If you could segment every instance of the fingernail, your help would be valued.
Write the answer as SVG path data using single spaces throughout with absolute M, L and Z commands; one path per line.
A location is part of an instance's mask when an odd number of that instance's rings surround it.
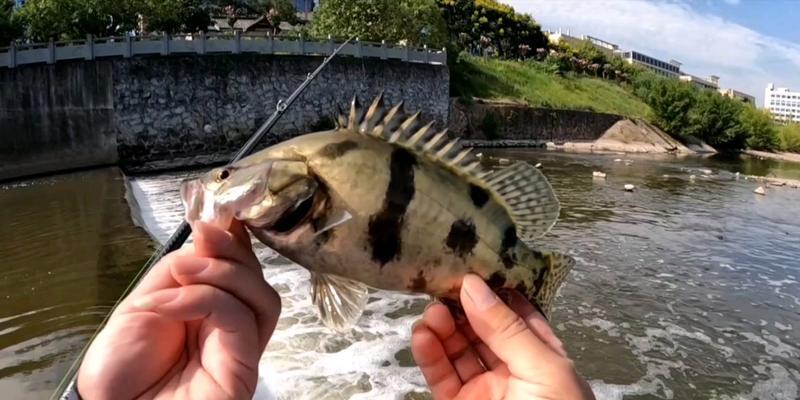
M 159 306 L 170 302 L 177 298 L 179 294 L 179 289 L 166 289 L 158 292 L 143 296 L 134 300 L 132 304 L 133 306 L 142 310 L 151 310 Z
M 475 305 L 480 310 L 485 310 L 499 302 L 499 299 L 495 293 L 487 286 L 483 280 L 476 276 L 472 275 L 468 275 L 464 278 L 463 287 L 467 296 Z
M 175 261 L 175 269 L 178 274 L 187 275 L 193 275 L 198 274 L 206 269 L 209 265 L 209 261 L 201 258 L 195 257 L 182 257 Z

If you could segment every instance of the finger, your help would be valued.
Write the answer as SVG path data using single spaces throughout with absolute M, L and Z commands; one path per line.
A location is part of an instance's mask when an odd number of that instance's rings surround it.
M 511 309 L 524 319 L 531 330 L 544 342 L 557 353 L 566 358 L 567 354 L 562 341 L 556 336 L 548 322 L 538 309 L 523 296 L 514 290 L 508 292 L 510 298 L 508 303 Z
M 170 319 L 182 321 L 190 321 L 203 320 L 203 329 L 211 329 L 203 338 L 200 360 L 203 367 L 226 393 L 232 394 L 234 398 L 243 398 L 253 393 L 257 379 L 258 363 L 261 353 L 252 351 L 258 344 L 254 314 L 242 302 L 224 291 L 208 285 L 193 285 L 161 290 L 138 298 L 133 304 L 142 311 L 151 311 Z
M 457 325 L 457 329 L 462 333 L 476 351 L 484 367 L 489 370 L 494 370 L 504 364 L 491 349 L 481 340 L 467 322 Z
M 225 260 L 192 256 L 183 256 L 175 259 L 172 265 L 172 275 L 179 284 L 184 286 L 202 284 L 211 286 L 221 289 L 234 296 L 245 304 L 255 314 L 259 335 L 259 349 L 263 350 L 273 333 L 281 311 L 281 300 L 278 294 L 264 279 L 260 272 L 256 275 L 237 264 Z
M 190 254 L 194 251 L 192 246 L 185 246 L 168 254 L 161 258 L 141 280 L 126 298 L 134 298 L 155 291 L 167 288 L 178 286 L 171 273 L 171 266 L 175 259 L 178 257 Z M 122 305 L 130 302 L 123 301 Z
M 462 387 L 462 383 L 454 367 L 450 362 L 446 354 L 441 342 L 436 335 L 423 322 L 413 329 L 412 333 L 411 344 L 412 354 L 424 377 L 428 385 L 435 400 L 452 399 L 456 396 Z
M 259 261 L 253 252 L 249 242 L 245 243 L 234 234 L 201 221 L 195 221 L 192 226 L 193 232 L 194 247 L 197 255 L 202 257 L 223 258 L 236 262 L 246 266 L 251 270 L 260 272 L 261 269 Z M 239 226 L 237 223 L 233 226 Z
M 467 382 L 475 376 L 486 371 L 481 364 L 476 351 L 472 347 L 466 337 L 456 329 L 455 322 L 446 306 L 437 302 L 430 305 L 425 311 L 423 317 L 423 321 L 428 328 L 434 333 L 441 342 L 446 355 L 451 362 L 459 376 L 462 382 Z
M 233 219 L 229 228 L 228 227 L 228 232 L 232 233 L 237 240 L 247 248 L 252 248 L 251 243 L 250 235 L 245 228 L 243 222 Z
M 461 293 L 461 301 L 470 324 L 476 333 L 502 361 L 506 363 L 510 371 L 516 376 L 536 379 L 536 372 L 549 363 L 558 361 L 554 357 L 561 358 L 531 331 L 524 320 L 502 302 L 480 277 L 470 274 L 464 278 Z

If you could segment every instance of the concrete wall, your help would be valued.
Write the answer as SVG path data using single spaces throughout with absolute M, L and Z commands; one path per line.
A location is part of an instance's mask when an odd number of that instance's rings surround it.
M 569 141 L 592 141 L 598 139 L 623 116 L 575 110 L 563 110 L 536 108 L 520 105 L 482 103 L 464 104 L 453 98 L 450 108 L 448 126 L 450 130 L 469 140 L 523 140 L 561 143 Z
M 117 157 L 114 127 L 112 65 L 107 62 L 92 63 L 65 63 L 60 65 L 0 70 L 0 179 L 57 170 L 116 163 Z
M 0 69 L 0 180 L 26 175 L 80 167 L 117 163 L 129 170 L 139 171 L 200 165 L 227 160 L 275 109 L 278 99 L 285 99 L 322 60 L 317 56 L 214 55 L 210 56 L 146 57 L 26 66 L 14 69 Z M 427 117 L 447 121 L 449 76 L 446 66 L 374 59 L 338 58 L 310 86 L 264 141 L 265 145 L 324 126 L 332 121 L 337 105 L 345 108 L 354 93 L 367 102 L 382 89 L 389 103 L 405 100 L 406 110 L 422 110 Z

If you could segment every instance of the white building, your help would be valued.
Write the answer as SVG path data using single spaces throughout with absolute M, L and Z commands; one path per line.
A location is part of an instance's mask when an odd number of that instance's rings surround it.
M 719 77 L 714 75 L 710 75 L 708 79 L 704 79 L 693 75 L 687 74 L 682 74 L 679 79 L 682 81 L 691 83 L 700 89 L 713 90 L 715 91 L 719 89 Z
M 622 58 L 630 64 L 637 64 L 645 67 L 655 72 L 655 73 L 669 78 L 678 79 L 680 75 L 680 69 L 681 63 L 675 60 L 670 60 L 669 62 L 657 59 L 635 51 L 626 51 L 622 53 Z
M 765 91 L 765 108 L 771 112 L 775 120 L 781 122 L 800 122 L 800 92 L 793 92 L 786 88 L 777 88 L 770 82 Z
M 549 31 L 545 30 L 544 33 L 548 38 L 550 42 L 555 44 L 562 43 L 577 47 L 583 42 L 587 42 L 610 57 L 618 54 L 619 46 L 615 44 L 592 36 L 587 35 L 571 36 L 568 28 L 565 32 L 560 29 L 557 31 Z
M 719 89 L 719 92 L 724 96 L 742 101 L 743 103 L 747 103 L 751 105 L 755 106 L 756 102 L 755 97 L 749 94 L 730 88 L 726 89 Z

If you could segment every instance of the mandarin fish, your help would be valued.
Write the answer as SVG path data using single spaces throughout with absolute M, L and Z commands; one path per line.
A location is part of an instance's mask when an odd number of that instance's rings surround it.
M 339 330 L 347 329 L 359 318 L 368 299 L 368 287 L 384 290 L 428 294 L 451 305 L 458 304 L 461 281 L 467 272 L 479 275 L 495 290 L 515 288 L 549 316 L 553 299 L 575 261 L 569 256 L 536 248 L 536 241 L 554 225 L 561 209 L 549 182 L 537 168 L 520 161 L 498 170 L 485 168 L 457 139 L 448 141 L 446 131 L 435 132 L 432 123 L 420 124 L 420 113 L 406 116 L 401 103 L 387 110 L 380 94 L 366 110 L 354 98 L 348 115 L 338 115 L 334 130 L 305 134 L 266 148 L 231 165 L 214 169 L 200 177 L 182 183 L 181 194 L 188 222 L 200 220 L 226 228 L 234 218 L 241 221 L 257 239 L 286 258 L 311 271 L 312 300 L 324 325 Z

